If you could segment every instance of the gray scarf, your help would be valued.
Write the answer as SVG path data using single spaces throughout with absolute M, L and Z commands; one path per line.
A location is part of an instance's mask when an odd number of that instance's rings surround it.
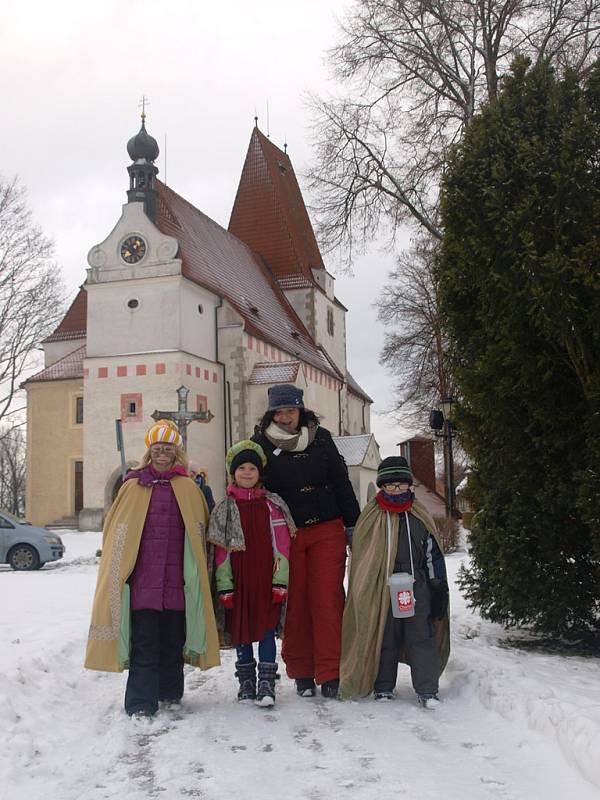
M 264 432 L 265 437 L 277 448 L 281 450 L 293 452 L 300 452 L 305 450 L 315 439 L 317 427 L 314 422 L 309 422 L 307 426 L 302 427 L 299 431 L 289 426 L 285 426 L 272 422 Z

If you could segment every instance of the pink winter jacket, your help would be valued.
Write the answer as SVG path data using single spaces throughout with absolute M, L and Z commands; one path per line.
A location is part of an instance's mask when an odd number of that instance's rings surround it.
M 130 472 L 126 479 L 138 479 L 139 485 L 151 487 L 152 493 L 139 548 L 135 567 L 129 579 L 131 593 L 130 606 L 132 611 L 145 609 L 181 611 L 185 610 L 183 567 L 184 534 L 185 526 L 170 481 L 175 475 L 187 475 L 185 469 L 178 465 L 165 472 L 158 472 L 150 465 L 143 469 Z

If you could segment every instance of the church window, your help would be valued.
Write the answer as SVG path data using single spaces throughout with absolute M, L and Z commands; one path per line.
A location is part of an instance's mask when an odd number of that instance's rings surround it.
M 83 424 L 83 398 L 84 397 L 80 396 L 75 398 L 75 424 Z
M 196 395 L 196 410 L 202 412 L 206 412 L 208 409 L 208 401 L 206 396 L 202 395 Z M 201 422 L 208 422 L 208 420 L 201 420 Z
M 143 421 L 142 393 L 127 393 L 120 396 L 120 417 L 123 423 L 138 421 Z
M 327 331 L 329 335 L 334 336 L 334 316 L 332 308 L 327 308 Z
M 127 302 L 127 306 L 132 310 L 138 308 L 139 304 L 139 300 L 136 298 L 132 298 Z

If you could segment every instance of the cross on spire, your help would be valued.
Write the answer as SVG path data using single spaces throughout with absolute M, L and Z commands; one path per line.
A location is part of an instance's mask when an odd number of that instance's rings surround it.
M 141 117 L 142 121 L 145 121 L 146 116 L 145 109 L 147 105 L 150 105 L 150 102 L 148 98 L 147 98 L 144 94 L 138 104 L 138 108 L 142 108 L 142 112 Z

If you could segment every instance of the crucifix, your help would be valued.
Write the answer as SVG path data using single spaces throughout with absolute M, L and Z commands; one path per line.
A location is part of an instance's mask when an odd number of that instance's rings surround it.
M 150 104 L 150 102 L 148 98 L 147 98 L 144 94 L 138 104 L 138 108 L 142 108 L 142 112 L 141 117 L 143 121 L 145 120 L 146 116 L 145 111 L 145 107 Z
M 186 387 L 182 385 L 177 389 L 178 401 L 178 408 L 176 412 L 155 410 L 151 416 L 155 421 L 162 419 L 169 419 L 176 423 L 183 440 L 183 449 L 187 450 L 187 428 L 188 424 L 195 421 L 210 422 L 214 416 L 209 410 L 193 412 L 187 410 L 187 398 L 190 390 Z

